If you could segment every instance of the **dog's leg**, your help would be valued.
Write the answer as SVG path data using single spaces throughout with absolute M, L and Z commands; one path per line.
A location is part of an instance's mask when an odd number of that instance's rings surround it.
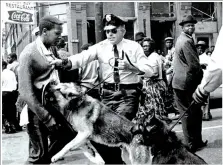
M 123 161 L 127 164 L 131 164 L 131 162 L 129 158 L 130 157 L 129 152 L 126 147 L 122 147 L 121 150 L 121 156 Z
M 51 162 L 55 162 L 61 158 L 72 148 L 77 148 L 86 142 L 87 138 L 91 135 L 89 133 L 83 132 L 79 132 L 75 138 L 64 147 L 64 148 L 51 158 Z
M 102 165 L 106 164 L 105 163 L 103 159 L 94 147 L 90 142 L 87 142 L 86 145 L 84 145 L 81 147 L 85 156 L 92 162 L 96 164 Z

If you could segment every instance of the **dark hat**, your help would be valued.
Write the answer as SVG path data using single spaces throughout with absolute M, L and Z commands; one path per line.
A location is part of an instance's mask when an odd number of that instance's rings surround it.
M 175 39 L 171 37 L 167 37 L 166 36 L 165 41 L 169 40 L 173 41 Z
M 62 37 L 57 44 L 57 46 L 62 46 L 62 47 L 66 45 L 65 41 Z
M 189 15 L 185 16 L 181 22 L 178 24 L 182 26 L 186 23 L 192 23 L 196 24 L 197 22 L 197 21 L 192 15 Z
M 195 45 L 197 46 L 201 46 L 199 45 L 203 46 L 207 46 L 205 42 L 206 41 L 198 41 L 199 42 Z
M 112 14 L 106 14 L 103 19 L 104 29 L 104 30 L 113 29 L 122 25 L 126 25 L 125 24 L 127 21 L 125 19 L 118 16 L 116 16 Z
M 88 50 L 88 48 L 93 44 L 88 43 L 81 46 L 82 51 L 83 50 Z
M 135 41 L 142 41 L 144 38 L 145 37 L 147 36 L 142 32 L 137 32 L 135 35 Z

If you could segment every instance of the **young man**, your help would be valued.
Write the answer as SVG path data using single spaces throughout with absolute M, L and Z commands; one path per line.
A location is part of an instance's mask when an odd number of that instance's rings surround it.
M 106 34 L 107 39 L 92 46 L 87 50 L 82 52 L 63 61 L 58 59 L 50 63 L 53 65 L 60 66 L 63 64 L 66 68 L 71 69 L 83 67 L 92 61 L 97 60 L 99 61 L 99 66 L 102 80 L 106 80 L 103 84 L 102 95 L 102 102 L 104 103 L 117 113 L 124 116 L 130 120 L 134 118 L 138 110 L 139 98 L 140 93 L 138 87 L 140 86 L 138 74 L 141 72 L 144 72 L 146 77 L 149 77 L 153 75 L 153 68 L 144 53 L 142 48 L 139 44 L 134 41 L 123 39 L 126 32 L 125 27 L 125 21 L 123 19 L 112 14 L 106 14 L 103 20 L 104 24 L 104 30 Z M 118 164 L 122 163 L 121 154 L 120 149 L 115 148 L 110 148 L 109 150 L 105 150 L 104 155 L 107 155 L 108 161 L 105 160 L 106 163 L 113 164 Z
M 20 65 L 19 74 L 19 91 L 21 99 L 27 103 L 28 107 L 28 112 L 29 122 L 27 126 L 27 132 L 29 136 L 29 154 L 28 163 L 33 164 L 49 164 L 51 161 L 51 157 L 56 153 L 68 142 L 75 137 L 76 134 L 67 122 L 64 122 L 67 120 L 60 120 L 64 118 L 61 114 L 53 115 L 49 113 L 49 109 L 46 109 L 42 103 L 42 96 L 43 90 L 46 85 L 53 80 L 56 82 L 59 82 L 58 71 L 49 63 L 56 57 L 51 51 L 51 46 L 55 46 L 61 37 L 62 29 L 62 22 L 58 19 L 52 16 L 45 16 L 40 20 L 39 27 L 39 32 L 40 34 L 35 41 L 27 45 L 24 49 L 20 55 L 19 61 Z M 48 147 L 48 137 L 50 137 L 50 144 Z
M 195 152 L 206 145 L 208 143 L 202 141 L 202 116 L 201 105 L 195 104 L 191 107 L 190 111 L 187 111 L 189 107 L 192 101 L 192 95 L 197 87 L 200 83 L 203 75 L 203 72 L 199 62 L 199 59 L 195 44 L 192 35 L 195 30 L 195 24 L 198 22 L 190 15 L 185 17 L 179 25 L 182 26 L 183 31 L 179 36 L 175 45 L 175 53 L 173 65 L 173 78 L 172 85 L 174 90 L 174 94 L 176 106 L 181 115 L 186 111 L 186 113 L 182 119 L 182 126 L 186 144 L 191 151 Z

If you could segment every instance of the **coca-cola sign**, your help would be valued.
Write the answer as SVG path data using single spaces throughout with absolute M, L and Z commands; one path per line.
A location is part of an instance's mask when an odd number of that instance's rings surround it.
M 32 20 L 33 14 L 27 12 L 21 11 L 11 10 L 13 11 L 8 11 L 9 17 L 8 19 L 15 22 L 22 23 L 29 23 L 33 22 L 33 18 Z

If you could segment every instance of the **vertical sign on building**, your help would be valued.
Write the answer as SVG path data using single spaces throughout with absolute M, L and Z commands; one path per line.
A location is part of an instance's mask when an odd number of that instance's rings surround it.
M 35 23 L 34 16 L 34 11 L 35 13 L 34 7 L 35 3 L 33 2 L 25 1 L 27 2 L 18 2 L 6 1 L 5 4 L 6 15 L 4 16 L 5 18 L 5 22 L 9 23 L 22 24 L 27 24 L 31 25 Z

